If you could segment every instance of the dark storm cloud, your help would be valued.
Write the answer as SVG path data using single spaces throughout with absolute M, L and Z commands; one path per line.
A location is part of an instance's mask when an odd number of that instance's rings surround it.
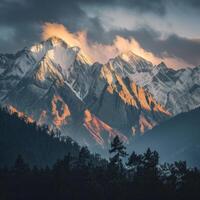
M 1 0 L 0 5 L 0 25 L 4 24 L 9 25 L 15 25 L 22 24 L 25 26 L 29 23 L 38 23 L 48 21 L 54 21 L 62 23 L 65 22 L 68 26 L 70 25 L 72 29 L 77 26 L 76 24 L 83 20 L 88 19 L 87 15 L 81 8 L 82 5 L 97 6 L 101 5 L 108 6 L 114 6 L 114 5 L 137 10 L 141 12 L 152 12 L 160 15 L 164 15 L 166 11 L 166 7 L 167 3 L 171 2 L 175 4 L 185 5 L 190 6 L 196 8 L 200 8 L 200 0 L 184 0 L 180 1 L 170 0 L 108 0 L 73 0 L 37 0 Z
M 196 9 L 200 9 L 200 1 L 198 0 L 184 0 L 180 1 L 174 0 L 172 1 L 177 4 L 182 4 L 183 5 L 192 7 Z
M 184 0 L 180 1 L 170 0 L 94 0 L 75 0 L 77 1 L 68 0 L 0 0 L 0 52 L 12 52 L 29 45 L 34 42 L 40 40 L 41 26 L 44 22 L 51 22 L 62 23 L 72 32 L 82 29 L 86 29 L 90 40 L 106 43 L 111 43 L 117 34 L 126 37 L 126 38 L 133 37 L 139 42 L 142 47 L 160 57 L 163 57 L 166 52 L 170 56 L 184 59 L 185 61 L 194 65 L 200 64 L 199 62 L 200 42 L 180 37 L 176 35 L 172 35 L 162 41 L 160 38 L 160 33 L 148 28 L 140 29 L 131 31 L 125 30 L 121 30 L 105 31 L 98 17 L 89 17 L 82 8 L 82 6 L 100 6 L 102 10 L 104 6 L 117 6 L 143 13 L 153 13 L 164 18 L 167 11 L 166 6 L 171 3 L 177 6 L 186 6 L 192 9 L 200 9 L 200 0 Z M 6 28 L 14 30 L 10 37 L 2 37 L 1 33 L 3 29 L 2 34 L 7 34 Z
M 164 15 L 166 10 L 165 9 L 165 5 L 164 0 L 108 0 L 95 0 L 97 1 L 89 0 L 83 0 L 79 2 L 81 2 L 86 3 L 90 5 L 96 4 L 97 5 L 117 6 L 123 7 L 131 9 L 133 9 L 137 10 L 141 12 L 152 12 L 160 15 Z
M 114 6 L 112 5 L 122 6 L 143 11 L 154 12 L 160 14 L 164 13 L 164 6 L 162 2 L 164 0 L 128 0 L 124 1 L 116 0 L 95 0 L 97 1 L 89 0 L 78 0 L 74 1 L 68 0 L 35 0 L 1 0 L 0 7 L 0 25 L 6 24 L 7 25 L 14 25 L 16 26 L 22 23 L 25 27 L 29 23 L 38 23 L 48 21 L 54 21 L 62 23 L 64 22 L 73 29 L 77 27 L 76 23 L 80 25 L 79 21 L 89 20 L 85 12 L 81 9 L 81 5 L 101 5 Z
M 115 39 L 116 35 L 118 35 L 128 39 L 135 38 L 141 46 L 143 48 L 147 51 L 151 52 L 156 56 L 160 58 L 171 57 L 178 58 L 183 60 L 187 63 L 193 66 L 195 66 L 200 65 L 200 38 L 199 40 L 195 40 L 182 37 L 179 36 L 175 34 L 171 35 L 164 39 L 161 39 L 161 33 L 152 29 L 149 27 L 144 27 L 146 28 L 142 28 L 135 30 L 128 30 L 126 29 L 114 30 L 107 32 L 105 31 L 101 32 L 96 29 L 95 39 L 91 36 L 90 38 L 96 41 L 100 42 L 104 44 L 111 44 L 114 39 Z
M 195 40 L 182 37 L 178 36 L 174 34 L 163 40 L 153 37 L 153 38 L 148 37 L 148 40 L 145 44 L 144 39 L 142 42 L 141 35 L 138 38 L 138 40 L 142 46 L 146 49 L 147 49 L 159 57 L 163 58 L 167 56 L 171 57 L 180 58 L 184 60 L 186 62 L 190 64 L 195 66 L 200 65 L 200 40 Z
M 41 0 L 31 0 L 27 1 L 23 0 L 13 1 L 9 0 L 2 0 L 0 4 L 0 30 L 6 27 L 13 29 L 14 33 L 13 37 L 8 40 L 6 46 L 6 41 L 0 38 L 0 51 L 2 52 L 15 50 L 23 47 L 24 41 L 33 42 L 39 40 L 40 31 L 39 28 L 45 21 L 51 22 L 64 23 L 71 31 L 75 31 L 79 28 L 85 23 L 88 23 L 89 20 L 86 14 L 82 11 L 78 5 L 72 2 L 63 0 L 51 1 L 45 0 L 39 1 Z M 79 21 L 84 21 L 84 23 L 80 23 Z

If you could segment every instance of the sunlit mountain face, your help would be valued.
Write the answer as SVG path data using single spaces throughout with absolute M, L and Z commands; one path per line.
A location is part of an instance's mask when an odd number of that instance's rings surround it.
M 52 37 L 44 41 L 23 49 L 16 54 L 0 56 L 0 101 L 2 107 L 8 107 L 11 113 L 17 113 L 19 117 L 25 117 L 28 122 L 35 122 L 39 125 L 47 125 L 52 129 L 59 129 L 62 136 L 70 136 L 81 144 L 87 145 L 92 149 L 106 149 L 112 138 L 119 136 L 126 144 L 130 144 L 133 138 L 139 135 L 142 135 L 152 128 L 182 112 L 187 112 L 199 106 L 200 102 L 200 78 L 200 68 L 198 67 L 176 70 L 167 67 L 165 63 L 161 63 L 156 65 L 137 55 L 130 51 L 126 51 L 110 59 L 106 63 L 92 62 L 88 60 L 89 56 L 85 55 L 79 46 L 72 46 L 61 39 L 57 37 Z
M 200 106 L 200 34 L 199 17 L 200 5 L 197 0 L 186 0 L 179 2 L 172 0 L 156 0 L 152 1 L 146 0 L 139 1 L 135 0 L 120 1 L 116 0 L 107 1 L 99 0 L 91 1 L 85 0 L 67 1 L 61 0 L 57 1 L 21 0 L 5 0 L 0 3 L 0 107 L 7 107 L 10 113 L 15 113 L 20 118 L 24 118 L 27 123 L 35 123 L 39 126 L 46 125 L 52 130 L 60 130 L 62 138 L 68 136 L 81 144 L 89 146 L 92 150 L 101 152 L 107 149 L 112 139 L 117 136 L 127 145 L 133 146 L 132 142 L 137 138 L 146 138 L 146 134 L 151 135 L 149 131 L 161 126 L 180 114 L 190 112 Z

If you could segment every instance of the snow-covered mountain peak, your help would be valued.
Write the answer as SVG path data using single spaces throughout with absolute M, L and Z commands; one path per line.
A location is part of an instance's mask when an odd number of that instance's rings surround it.
M 142 73 L 151 71 L 153 67 L 153 64 L 150 62 L 139 56 L 135 54 L 131 51 L 127 51 L 127 52 L 122 53 L 113 59 L 112 58 L 109 62 L 109 66 L 110 64 L 115 72 L 116 70 L 116 72 L 124 77 L 129 77 L 137 73 L 143 72 Z
M 74 62 L 78 51 L 77 48 L 67 48 L 67 49 L 61 46 L 55 46 L 54 48 L 49 50 L 46 52 L 46 56 L 55 64 L 61 67 L 62 70 L 67 70 Z
M 149 61 L 140 56 L 137 55 L 131 51 L 126 51 L 128 52 L 121 53 L 119 56 L 119 58 L 128 63 L 134 65 L 141 65 L 141 67 L 147 66 L 149 67 L 153 67 L 153 64 Z
M 151 81 L 151 77 L 150 75 L 154 69 L 155 68 L 152 63 L 139 56 L 135 54 L 131 51 L 127 51 L 127 52 L 122 53 L 116 57 L 112 59 L 110 59 L 108 63 L 103 66 L 103 75 L 107 77 L 108 78 L 109 76 L 109 80 L 113 79 L 113 75 L 118 75 L 124 78 L 128 77 L 131 80 L 137 83 L 139 78 L 139 80 L 145 80 L 143 86 L 148 82 Z
M 89 56 L 84 55 L 81 50 L 78 46 L 71 46 L 61 39 L 56 37 L 52 37 L 47 40 L 40 43 L 38 43 L 29 48 L 28 50 L 34 59 L 38 62 L 44 57 L 47 56 L 54 62 L 54 61 L 58 62 L 58 64 L 62 63 L 61 67 L 66 65 L 67 64 L 68 66 L 68 61 L 69 57 L 73 57 L 75 61 L 75 59 L 81 64 L 87 65 L 91 65 L 92 63 L 88 57 Z M 63 63 L 64 61 L 65 65 Z M 67 54 L 67 58 L 66 56 Z
M 49 50 L 51 50 L 55 49 L 56 50 L 61 49 L 65 50 L 63 49 L 68 49 L 69 47 L 69 45 L 62 40 L 56 37 L 52 37 L 48 39 L 49 40 L 43 41 L 41 42 L 36 44 L 29 48 L 29 50 L 34 58 L 35 58 L 36 61 L 40 61 L 45 55 Z
M 150 64 L 153 64 L 149 61 L 148 61 L 142 57 L 134 53 L 130 50 L 125 52 L 124 52 L 119 55 L 120 58 L 127 62 L 137 61 L 140 62 L 140 61 L 147 62 Z
M 92 63 L 90 59 L 89 60 L 89 56 L 85 55 L 80 48 L 81 47 L 75 46 L 71 46 L 61 39 L 57 37 L 53 36 L 55 37 L 52 37 L 45 41 L 47 43 L 49 43 L 50 41 L 50 43 L 53 47 L 54 48 L 59 47 L 57 46 L 62 47 L 66 49 L 71 48 L 77 55 L 76 59 L 80 62 L 84 64 L 91 65 Z
M 54 36 L 52 37 L 51 37 L 47 40 L 44 42 L 49 42 L 53 45 L 51 46 L 64 45 L 67 46 L 65 47 L 69 46 L 65 41 L 60 38 L 59 38 L 55 36 Z

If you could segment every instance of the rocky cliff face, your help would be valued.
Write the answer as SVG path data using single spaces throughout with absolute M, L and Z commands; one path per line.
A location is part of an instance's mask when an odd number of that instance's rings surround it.
M 155 66 L 148 62 L 143 59 L 140 60 L 138 56 L 133 54 L 132 52 L 128 52 L 119 56 L 110 62 L 114 65 L 114 69 L 118 69 L 117 72 L 123 76 L 121 77 L 127 77 L 132 81 L 130 82 L 135 82 L 138 86 L 142 87 L 147 91 L 152 94 L 156 101 L 163 105 L 167 110 L 175 115 L 179 113 L 186 112 L 195 108 L 200 105 L 199 96 L 200 98 L 200 66 L 178 70 L 174 70 L 166 66 L 165 63 L 160 63 L 159 65 Z
M 127 76 L 123 76 L 119 68 L 116 67 L 114 63 L 111 61 L 107 64 L 102 66 L 100 70 L 99 75 L 95 80 L 95 82 L 90 89 L 89 93 L 85 99 L 85 101 L 88 106 L 98 117 L 102 119 L 109 124 L 122 132 L 126 133 L 127 135 L 139 133 L 143 133 L 147 130 L 150 129 L 160 122 L 166 119 L 171 115 L 161 104 L 157 103 L 151 94 L 143 88 L 138 86 L 135 82 L 131 81 Z

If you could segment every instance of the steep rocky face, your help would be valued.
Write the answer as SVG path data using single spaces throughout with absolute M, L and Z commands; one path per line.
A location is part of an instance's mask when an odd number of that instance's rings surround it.
M 174 70 L 168 67 L 163 63 L 158 64 L 160 65 L 155 66 L 151 63 L 142 59 L 140 60 L 137 55 L 136 55 L 131 52 L 128 52 L 117 57 L 111 61 L 113 68 L 118 69 L 115 71 L 123 77 L 127 77 L 133 82 L 142 87 L 147 91 L 151 93 L 155 100 L 165 107 L 167 110 L 175 115 L 179 113 L 186 112 L 195 108 L 200 105 L 199 97 L 200 97 L 199 89 L 200 83 L 200 67 L 182 69 L 178 70 Z
M 157 101 L 164 105 L 167 109 L 175 115 L 179 113 L 186 112 L 196 108 L 199 107 L 200 103 L 199 99 L 200 95 L 200 78 L 200 67 L 196 67 L 194 68 L 190 68 L 178 70 L 177 71 L 170 69 L 166 68 L 162 68 L 152 77 L 152 81 L 148 83 L 144 86 L 153 95 Z M 161 65 L 165 65 L 163 64 L 162 64 L 158 66 L 158 69 Z
M 129 136 L 132 134 L 140 133 L 144 133 L 146 130 L 150 129 L 162 121 L 170 117 L 171 114 L 154 99 L 151 94 L 146 91 L 142 87 L 138 87 L 135 82 L 131 82 L 129 78 L 121 75 L 123 68 L 121 71 L 115 66 L 114 66 L 112 61 L 107 64 L 102 66 L 100 70 L 99 75 L 95 81 L 94 87 L 92 87 L 85 101 L 88 106 L 95 115 L 102 119 L 113 127 L 119 130 Z M 131 67 L 130 65 L 130 70 L 134 70 Z
M 102 121 L 93 114 L 88 110 L 85 110 L 84 113 L 84 125 L 88 131 L 92 134 L 93 138 L 100 144 L 103 145 L 107 142 L 110 142 L 105 140 L 113 138 L 116 136 L 120 136 L 118 137 L 124 142 L 128 142 L 128 138 L 124 135 L 122 134 L 118 131 L 114 129 L 104 122 Z M 106 131 L 107 132 L 109 137 L 108 139 L 107 134 L 105 135 Z M 102 134 L 103 133 L 105 134 Z

